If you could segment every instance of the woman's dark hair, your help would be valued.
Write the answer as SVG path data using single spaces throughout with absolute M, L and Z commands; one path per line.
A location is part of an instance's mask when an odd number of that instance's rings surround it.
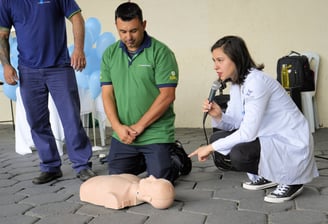
M 129 21 L 135 18 L 138 18 L 141 22 L 143 21 L 143 17 L 141 8 L 135 3 L 129 2 L 125 2 L 118 6 L 115 12 L 115 21 L 116 21 L 118 17 L 124 21 Z
M 242 85 L 244 81 L 249 73 L 251 68 L 255 68 L 261 70 L 264 68 L 264 64 L 257 65 L 253 60 L 251 56 L 243 39 L 239 37 L 235 36 L 225 36 L 216 42 L 211 48 L 211 52 L 216 49 L 222 47 L 224 53 L 235 63 L 237 71 L 238 78 L 235 82 Z

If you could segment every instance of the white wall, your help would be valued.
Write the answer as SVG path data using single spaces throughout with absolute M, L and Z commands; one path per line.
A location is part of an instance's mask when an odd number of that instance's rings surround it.
M 149 34 L 164 42 L 175 52 L 180 67 L 180 81 L 177 91 L 177 97 L 175 105 L 175 109 L 177 116 L 176 127 L 202 127 L 202 116 L 201 105 L 208 95 L 211 84 L 216 77 L 211 59 L 210 48 L 215 41 L 225 35 L 238 35 L 244 38 L 254 59 L 258 63 L 265 63 L 265 69 L 271 76 L 276 77 L 276 63 L 279 58 L 293 50 L 301 52 L 308 51 L 317 52 L 321 58 L 320 69 L 317 92 L 317 97 L 319 109 L 320 122 L 324 127 L 328 127 L 328 103 L 324 96 L 328 93 L 327 84 L 328 74 L 328 29 L 327 0 L 317 0 L 313 1 L 303 0 L 234 0 L 230 1 L 216 0 L 177 0 L 134 0 L 143 8 L 144 18 L 147 22 L 147 30 Z M 102 32 L 112 32 L 118 38 L 114 22 L 114 12 L 117 6 L 126 1 L 112 0 L 77 0 L 83 11 L 84 18 L 95 17 L 99 19 L 102 25 Z

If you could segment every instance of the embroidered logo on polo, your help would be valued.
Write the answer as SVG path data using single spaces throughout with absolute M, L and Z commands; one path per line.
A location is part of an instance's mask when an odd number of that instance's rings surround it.
M 177 77 L 175 71 L 171 71 L 169 78 L 171 80 L 177 80 Z
M 49 0 L 39 0 L 38 3 L 39 4 L 48 4 L 52 2 Z

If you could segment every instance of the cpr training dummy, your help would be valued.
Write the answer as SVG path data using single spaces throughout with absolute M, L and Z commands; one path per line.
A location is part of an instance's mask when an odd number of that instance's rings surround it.
M 86 202 L 112 209 L 121 209 L 126 207 L 135 206 L 146 202 L 150 204 L 155 208 L 160 209 L 165 209 L 171 206 L 173 203 L 175 195 L 175 191 L 171 182 L 162 178 L 155 178 L 153 175 L 146 178 L 141 178 L 131 174 L 120 174 L 118 175 L 102 175 L 94 177 L 84 182 L 80 187 L 80 200 Z

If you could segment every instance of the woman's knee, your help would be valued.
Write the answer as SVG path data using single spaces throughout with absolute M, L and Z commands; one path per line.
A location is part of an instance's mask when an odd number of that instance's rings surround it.
M 257 157 L 250 157 L 250 155 L 249 154 L 244 152 L 243 150 L 246 150 L 242 147 L 235 147 L 231 150 L 230 155 L 230 156 L 232 167 L 238 171 L 240 171 L 252 173 L 256 174 L 257 173 L 259 158 Z
M 226 131 L 220 130 L 215 132 L 211 135 L 210 139 L 210 143 L 212 143 L 221 138 L 224 138 L 232 134 L 234 132 L 232 131 Z

